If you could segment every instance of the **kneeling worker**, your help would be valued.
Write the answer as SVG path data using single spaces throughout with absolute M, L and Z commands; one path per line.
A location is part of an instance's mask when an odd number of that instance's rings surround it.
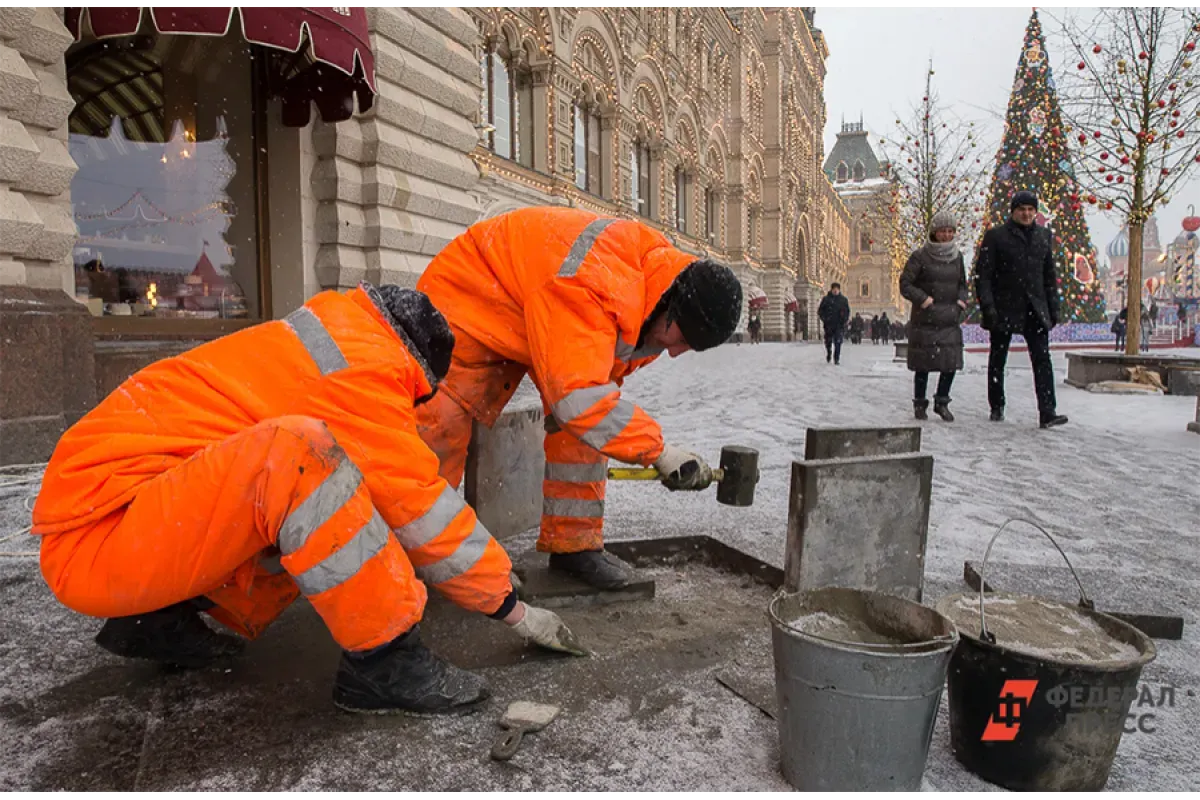
M 342 649 L 333 699 L 341 709 L 363 712 L 447 712 L 479 702 L 489 695 L 483 679 L 440 660 L 422 645 L 418 632 L 430 584 L 457 605 L 505 621 L 523 636 L 551 649 L 574 651 L 571 635 L 556 614 L 520 603 L 510 583 L 510 558 L 439 475 L 437 459 L 417 436 L 414 408 L 433 397 L 448 368 L 454 341 L 446 322 L 425 296 L 413 290 L 364 284 L 348 292 L 323 291 L 285 319 L 261 324 L 148 366 L 131 377 L 62 436 L 47 469 L 34 510 L 34 534 L 41 536 L 41 571 L 58 600 L 80 613 L 109 618 L 97 636 L 98 644 L 117 655 L 196 667 L 237 651 L 243 642 L 210 629 L 198 614 L 202 610 L 247 638 L 256 638 L 300 593 L 306 596 Z
M 712 470 L 701 457 L 665 442 L 659 424 L 644 411 L 620 396 L 623 379 L 665 351 L 673 358 L 689 350 L 705 350 L 723 343 L 733 334 L 742 311 L 742 287 L 730 269 L 674 249 L 664 235 L 636 221 L 600 217 L 584 210 L 532 206 L 477 223 L 443 249 L 425 270 L 417 285 L 445 315 L 457 339 L 451 365 L 439 396 L 418 411 L 419 433 L 439 457 L 442 474 L 455 487 L 463 476 L 473 419 L 492 426 L 527 372 L 540 392 L 547 414 L 542 521 L 538 549 L 550 553 L 549 565 L 604 589 L 626 585 L 633 577 L 628 565 L 603 550 L 602 526 L 608 459 L 656 467 L 671 490 L 703 490 L 713 482 Z

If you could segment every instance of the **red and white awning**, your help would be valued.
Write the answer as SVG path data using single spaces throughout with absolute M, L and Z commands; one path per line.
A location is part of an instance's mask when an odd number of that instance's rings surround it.
M 787 312 L 794 313 L 799 310 L 799 301 L 793 293 L 789 291 L 786 294 L 784 300 L 785 304 L 784 309 Z
M 370 45 L 365 7 L 311 8 L 277 7 L 200 8 L 130 7 L 72 7 L 65 10 L 65 23 L 77 42 L 89 35 L 96 39 L 135 35 L 146 16 L 159 34 L 225 36 L 235 31 L 235 17 L 242 37 L 247 42 L 283 52 L 304 55 L 303 63 L 287 65 L 286 74 L 278 75 L 271 92 L 283 100 L 283 120 L 286 125 L 299 127 L 309 123 L 309 104 L 315 102 L 323 120 L 331 123 L 351 118 L 356 95 L 360 113 L 372 107 L 376 88 L 374 60 Z
M 746 294 L 748 301 L 748 308 L 754 310 L 759 310 L 767 307 L 768 303 L 768 298 L 765 292 L 758 286 L 751 284 L 747 289 Z

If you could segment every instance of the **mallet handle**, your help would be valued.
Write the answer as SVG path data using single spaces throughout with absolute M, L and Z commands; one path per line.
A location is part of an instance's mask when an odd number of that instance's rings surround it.
M 620 467 L 608 469 L 607 474 L 609 480 L 639 480 L 643 481 L 654 480 L 661 480 L 661 476 L 657 469 L 651 467 L 647 468 Z M 713 469 L 714 482 L 718 483 L 724 480 L 724 471 L 718 467 Z

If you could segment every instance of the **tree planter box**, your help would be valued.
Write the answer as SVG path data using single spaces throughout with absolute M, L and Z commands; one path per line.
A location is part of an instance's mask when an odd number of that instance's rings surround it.
M 1127 367 L 1141 366 L 1158 371 L 1165 385 L 1169 385 L 1170 373 L 1176 371 L 1200 369 L 1200 359 L 1169 355 L 1155 355 L 1148 353 L 1133 356 L 1117 353 L 1067 353 L 1068 371 L 1066 383 L 1077 388 L 1085 389 L 1091 384 L 1106 381 L 1122 381 L 1128 378 Z M 1182 378 L 1176 378 L 1177 384 L 1183 387 Z

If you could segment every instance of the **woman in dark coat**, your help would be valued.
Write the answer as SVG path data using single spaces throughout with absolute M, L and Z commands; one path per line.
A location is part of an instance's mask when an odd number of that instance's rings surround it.
M 968 288 L 963 257 L 955 242 L 956 220 L 950 212 L 942 211 L 933 216 L 929 243 L 911 254 L 900 278 L 900 293 L 913 304 L 907 352 L 907 367 L 914 372 L 914 413 L 917 419 L 926 420 L 929 402 L 926 397 L 930 371 L 940 373 L 934 400 L 934 412 L 948 422 L 955 419 L 949 409 L 950 391 L 956 372 L 962 369 L 964 344 L 961 325 L 966 315 Z

